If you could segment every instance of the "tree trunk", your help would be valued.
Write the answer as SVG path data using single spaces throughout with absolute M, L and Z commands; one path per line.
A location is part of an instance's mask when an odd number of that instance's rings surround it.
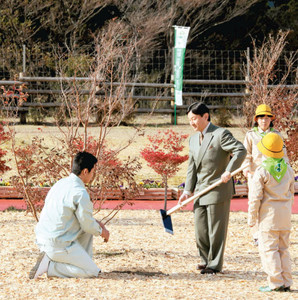
M 168 187 L 167 186 L 167 176 L 165 176 L 164 180 L 165 188 L 164 203 L 164 209 L 166 212 L 167 208 L 167 191 Z

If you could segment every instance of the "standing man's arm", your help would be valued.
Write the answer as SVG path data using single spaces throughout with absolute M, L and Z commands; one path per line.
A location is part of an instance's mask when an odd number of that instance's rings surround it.
M 231 178 L 231 173 L 235 170 L 240 167 L 246 156 L 247 151 L 246 150 L 244 146 L 241 142 L 234 138 L 230 131 L 226 130 L 222 134 L 220 142 L 221 143 L 221 147 L 224 151 L 232 153 L 231 154 L 231 159 L 228 164 L 226 168 L 226 171 L 222 174 L 221 178 L 224 183 L 228 182 Z

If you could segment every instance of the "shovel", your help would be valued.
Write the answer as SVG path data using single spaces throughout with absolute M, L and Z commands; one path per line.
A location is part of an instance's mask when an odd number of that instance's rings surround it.
M 222 183 L 222 180 L 220 179 L 205 189 L 201 191 L 182 202 L 183 203 L 178 204 L 169 210 L 168 211 L 161 209 L 160 208 L 160 212 L 165 230 L 167 232 L 171 234 L 173 234 L 173 228 L 172 224 L 171 217 L 170 215 L 178 210 L 190 202 L 197 199 L 198 198 L 203 195 Z M 247 165 L 242 166 L 231 173 L 231 176 L 234 176 L 241 171 L 247 167 L 248 167 L 248 163 Z

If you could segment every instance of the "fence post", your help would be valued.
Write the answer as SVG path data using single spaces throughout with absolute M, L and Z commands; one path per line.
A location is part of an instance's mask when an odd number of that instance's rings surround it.
M 250 49 L 251 48 L 247 47 L 246 55 L 247 63 L 247 68 L 246 72 L 245 81 L 249 81 L 250 79 Z M 249 94 L 249 90 L 246 85 L 245 90 L 245 94 Z
M 250 76 L 250 49 L 251 48 L 247 47 L 246 55 L 247 59 L 247 69 L 246 80 L 249 80 Z
M 23 56 L 23 60 L 22 58 L 23 62 L 22 67 L 23 67 L 23 71 L 22 71 L 24 75 L 26 71 L 26 47 L 24 43 L 23 45 L 23 54 L 22 52 Z

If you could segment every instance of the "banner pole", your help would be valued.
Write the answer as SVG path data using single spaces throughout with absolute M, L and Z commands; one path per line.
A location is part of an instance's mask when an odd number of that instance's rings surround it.
M 177 119 L 176 106 L 176 101 L 174 104 L 174 125 L 177 125 Z

